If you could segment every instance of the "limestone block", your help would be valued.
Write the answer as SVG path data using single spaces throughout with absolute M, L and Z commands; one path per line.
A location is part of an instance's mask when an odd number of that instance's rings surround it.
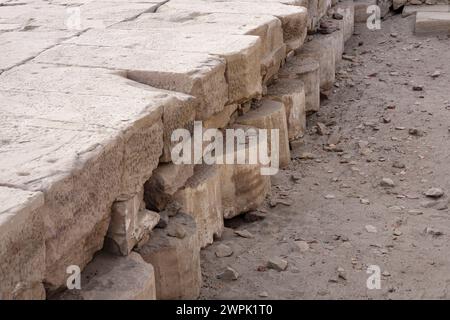
M 209 34 L 217 36 L 217 34 L 238 35 L 250 35 L 257 36 L 261 39 L 262 53 L 262 74 L 265 79 L 269 79 L 275 75 L 282 61 L 285 57 L 286 46 L 283 41 L 283 33 L 281 21 L 273 16 L 265 14 L 257 15 L 233 13 L 207 13 L 199 14 L 188 11 L 175 11 L 174 13 L 168 12 L 144 14 L 134 20 L 121 23 L 114 26 L 115 29 L 148 30 L 169 30 L 178 31 L 184 34 Z
M 152 176 L 145 184 L 145 201 L 148 207 L 160 211 L 164 210 L 168 203 L 172 201 L 175 193 L 184 186 L 186 182 L 194 173 L 194 165 L 190 165 L 167 163 L 169 164 L 162 164 L 154 171 Z
M 255 127 L 261 129 L 265 129 L 270 130 L 274 129 L 279 130 L 279 159 L 280 167 L 283 168 L 289 165 L 290 161 L 290 153 L 287 123 L 285 106 L 282 103 L 267 99 L 263 99 L 259 107 L 250 111 L 237 119 L 235 123 Z
M 173 130 L 180 128 L 190 129 L 193 125 L 196 110 L 199 104 L 199 100 L 184 94 L 157 89 L 131 80 L 126 78 L 126 73 L 114 72 L 99 68 L 90 68 L 63 66 L 44 64 L 29 63 L 4 73 L 0 77 L 0 89 L 19 91 L 31 91 L 67 93 L 94 96 L 108 96 L 104 99 L 112 99 L 117 100 L 125 98 L 138 101 L 133 105 L 140 105 L 151 104 L 162 107 L 163 111 L 162 119 L 164 128 L 163 139 L 163 153 L 159 161 L 169 162 L 171 149 L 174 145 L 170 138 Z M 155 165 L 158 161 L 154 149 L 151 154 L 146 153 L 145 157 L 153 160 L 144 163 Z M 109 113 L 101 117 L 119 118 L 120 114 L 113 114 Z M 104 104 L 88 108 L 94 111 Z M 129 121 L 125 115 L 121 122 Z M 29 114 L 30 110 L 24 110 L 24 115 Z M 88 116 L 84 121 L 93 121 Z M 138 188 L 143 184 L 138 182 Z M 137 109 L 136 114 L 142 111 Z M 127 111 L 132 112 L 133 107 Z M 151 113 L 151 107 L 147 112 Z
M 237 114 L 238 105 L 236 104 L 232 104 L 224 107 L 224 110 L 214 115 L 207 120 L 203 122 L 203 127 L 207 129 L 209 128 L 213 128 L 220 129 L 224 128 L 235 121 Z
M 268 87 L 268 91 L 267 98 L 283 103 L 285 108 L 288 128 L 288 136 L 290 141 L 300 138 L 304 135 L 306 128 L 306 113 L 305 90 L 303 82 L 297 79 L 278 79 L 275 83 Z
M 261 14 L 266 14 L 274 16 L 281 20 L 282 24 L 284 40 L 288 47 L 288 51 L 293 50 L 301 46 L 306 36 L 307 12 L 306 8 L 299 6 L 290 6 L 274 2 L 268 2 L 263 5 L 256 5 L 252 2 L 236 1 L 224 2 L 220 1 L 194 0 L 190 1 L 178 0 L 171 0 L 159 8 L 158 12 L 165 12 L 186 11 L 202 13 L 227 13 L 252 14 L 256 15 Z
M 435 5 L 409 5 L 405 6 L 402 12 L 402 16 L 405 17 L 409 16 L 418 12 L 450 12 L 450 5 L 446 4 L 437 4 Z
M 0 46 L 2 49 L 2 57 L 0 60 L 0 72 L 3 70 L 9 69 L 25 61 L 35 57 L 46 49 L 61 42 L 74 34 L 73 32 L 63 31 L 41 32 L 30 31 L 26 32 L 17 32 L 13 31 L 0 34 Z
M 331 6 L 331 0 L 318 0 L 318 11 L 317 9 L 318 18 L 320 19 L 325 16 L 328 10 Z
M 377 4 L 380 9 L 381 18 L 384 18 L 390 11 L 390 9 L 393 5 L 393 0 L 377 0 Z
M 415 30 L 414 30 L 416 34 L 450 34 L 450 12 L 417 12 L 416 17 Z
M 308 14 L 308 23 L 307 23 L 309 32 L 310 31 L 315 31 L 320 18 L 318 14 L 318 0 L 308 0 L 308 6 L 307 4 Z
M 187 93 L 199 99 L 200 103 L 196 112 L 196 117 L 200 120 L 207 119 L 212 115 L 222 110 L 228 99 L 228 87 L 225 77 L 226 62 L 221 58 L 204 53 L 199 53 L 150 50 L 114 47 L 82 46 L 70 44 L 64 44 L 48 50 L 35 59 L 39 62 L 79 66 L 100 67 L 126 71 L 126 78 L 157 88 Z
M 159 221 L 159 215 L 155 212 L 145 209 L 145 204 L 143 200 L 144 195 L 143 191 L 127 199 L 120 199 L 113 204 L 111 212 L 111 220 L 106 237 L 104 248 L 109 252 L 119 255 L 127 256 L 136 244 L 140 241 L 156 226 Z
M 44 195 L 40 192 L 31 192 L 18 189 L 0 186 L 0 300 L 19 299 L 45 299 L 45 291 L 42 282 L 44 278 L 45 268 L 45 249 L 43 223 L 40 210 L 44 204 Z
M 264 201 L 267 194 L 270 190 L 270 176 L 261 174 L 261 170 L 262 166 L 260 162 L 254 163 L 247 162 L 238 164 L 237 160 L 239 149 L 234 145 L 232 149 L 228 149 L 225 145 L 224 150 L 224 159 L 228 158 L 233 159 L 234 163 L 225 161 L 219 165 L 220 173 L 223 215 L 225 219 L 229 219 L 246 212 L 257 209 Z M 259 146 L 257 145 L 253 147 L 244 141 L 244 151 L 247 156 L 251 152 L 258 152 Z M 241 130 L 247 134 L 247 129 L 255 130 L 257 128 L 235 124 L 229 129 Z
M 354 19 L 355 23 L 366 23 L 369 17 L 372 13 L 368 13 L 367 10 L 369 6 L 377 5 L 377 0 L 356 0 L 358 1 L 354 1 Z
M 314 59 L 300 55 L 296 55 L 289 60 L 280 72 L 279 76 L 280 78 L 299 79 L 303 81 L 305 90 L 306 112 L 315 112 L 319 110 L 320 104 L 320 82 L 319 63 Z
M 221 188 L 220 171 L 216 166 L 203 164 L 196 166 L 194 175 L 187 181 L 186 186 L 175 194 L 174 198 L 181 206 L 183 212 L 187 213 L 194 217 L 197 227 L 197 231 L 199 239 L 199 243 L 202 248 L 213 243 L 214 236 L 221 236 L 224 227 L 221 197 Z
M 256 36 L 244 35 L 228 35 L 224 34 L 219 37 L 212 33 L 192 34 L 181 31 L 160 29 L 132 30 L 110 29 L 106 30 L 90 30 L 80 36 L 67 41 L 72 44 L 117 47 L 130 47 L 136 49 L 143 49 L 180 52 L 207 53 L 225 59 L 227 65 L 226 72 L 229 94 L 228 104 L 244 101 L 261 94 L 261 76 L 260 72 L 261 66 L 262 48 L 260 39 Z
M 342 26 L 344 37 L 344 41 L 347 42 L 352 36 L 354 32 L 354 27 L 355 17 L 354 19 L 355 12 L 354 5 L 353 1 L 343 1 L 345 2 L 340 2 L 336 4 L 335 9 L 335 11 L 343 16 L 342 23 L 341 28 Z
M 155 272 L 152 265 L 144 261 L 140 255 L 134 252 L 125 257 L 121 257 L 103 252 L 99 252 L 81 273 L 81 289 L 69 289 L 54 297 L 54 299 L 61 300 L 155 300 L 156 296 L 155 291 Z
M 336 43 L 333 36 L 327 35 L 323 35 L 319 34 L 314 36 L 312 40 L 304 44 L 304 45 L 296 54 L 302 57 L 308 57 L 318 61 L 319 62 L 320 84 L 320 88 L 325 90 L 329 90 L 333 86 L 335 79 L 335 50 L 334 46 Z M 343 42 L 341 40 L 341 48 Z
M 200 254 L 200 248 L 198 240 L 195 221 L 191 216 L 183 213 L 180 213 L 170 219 L 167 229 L 154 229 L 149 240 L 145 243 L 135 249 L 143 258 L 147 262 L 153 265 L 155 271 L 156 289 L 156 296 L 158 300 L 179 299 L 196 299 L 200 292 L 201 283 Z

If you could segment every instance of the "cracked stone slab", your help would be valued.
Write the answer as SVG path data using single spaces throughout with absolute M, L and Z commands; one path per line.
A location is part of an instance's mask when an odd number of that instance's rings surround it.
M 64 65 L 95 67 L 101 67 L 119 71 L 126 71 L 126 77 L 141 83 L 157 88 L 186 93 L 198 98 L 200 103 L 196 111 L 197 119 L 202 120 L 222 110 L 228 98 L 228 86 L 225 77 L 226 62 L 221 58 L 204 53 L 198 53 L 136 49 L 115 47 L 82 46 L 71 44 L 64 44 L 48 50 L 39 56 L 36 61 L 42 63 L 52 63 Z
M 306 7 L 287 5 L 270 1 L 265 2 L 263 5 L 256 5 L 252 2 L 230 1 L 229 2 L 197 0 L 188 1 L 182 0 L 172 0 L 159 8 L 157 12 L 172 13 L 180 10 L 203 13 L 237 13 L 256 14 L 265 14 L 272 15 L 281 20 L 284 34 L 284 40 L 288 47 L 288 51 L 300 47 L 306 37 L 307 11 Z
M 35 32 L 31 31 L 25 32 L 17 32 L 13 31 L 11 32 L 7 32 L 0 34 L 0 46 L 2 50 L 2 53 L 0 57 L 0 71 L 3 70 L 9 69 L 15 66 L 35 57 L 46 49 L 51 47 L 74 35 L 74 33 L 62 31 L 40 32 Z
M 174 144 L 169 140 L 173 130 L 180 128 L 188 129 L 192 127 L 198 103 L 197 99 L 187 95 L 175 92 L 158 89 L 127 79 L 124 72 L 113 72 L 107 69 L 74 67 L 45 64 L 29 63 L 4 73 L 0 77 L 0 90 L 30 91 L 75 94 L 96 96 L 101 100 L 104 95 L 106 100 L 111 99 L 116 101 L 120 98 L 126 98 L 137 100 L 136 105 L 142 105 L 142 109 L 136 108 L 134 116 L 138 116 L 140 112 L 145 112 L 145 102 L 155 106 L 159 105 L 163 107 L 164 143 L 163 153 L 160 160 L 164 162 L 171 161 L 170 151 Z M 93 106 L 87 111 L 82 113 L 80 108 L 79 115 L 85 118 L 76 120 L 86 123 L 95 119 L 95 123 L 101 123 L 102 119 L 108 121 L 119 121 L 117 125 L 125 124 L 128 117 L 123 114 L 127 111 L 131 116 L 134 109 L 124 110 L 117 110 L 98 115 L 92 118 L 92 112 L 96 111 L 103 112 L 100 106 L 106 107 L 101 101 L 98 108 Z M 23 116 L 34 112 L 23 108 Z M 65 114 L 60 112 L 59 115 L 65 117 L 73 113 Z M 15 110 L 16 114 L 20 114 L 20 110 Z
M 201 34 L 197 33 L 193 34 L 178 31 L 158 29 L 131 30 L 110 29 L 112 30 L 91 30 L 78 37 L 71 39 L 65 42 L 80 45 L 85 45 L 132 48 L 136 50 L 159 50 L 163 57 L 167 51 L 180 52 L 205 53 L 225 59 L 227 65 L 226 74 L 228 85 L 228 103 L 242 102 L 261 94 L 261 78 L 260 74 L 262 51 L 260 39 L 256 36 L 244 35 L 222 35 L 217 38 L 217 34 L 207 33 Z
M 160 3 L 146 2 L 94 1 L 73 4 L 73 1 L 70 6 L 64 3 L 59 4 L 51 4 L 41 1 L 35 1 L 28 3 L 22 3 L 22 5 L 6 6 L 0 6 L 0 24 L 14 24 L 18 30 L 66 30 L 79 31 L 91 28 L 98 28 L 103 29 L 120 22 L 134 18 L 145 12 L 153 12 L 159 7 Z
M 43 220 L 39 213 L 41 208 L 44 204 L 44 197 L 42 193 L 23 190 L 15 188 L 0 186 L 0 265 L 0 300 L 13 299 L 45 299 L 45 291 L 42 282 L 45 270 L 45 248 L 43 232 Z

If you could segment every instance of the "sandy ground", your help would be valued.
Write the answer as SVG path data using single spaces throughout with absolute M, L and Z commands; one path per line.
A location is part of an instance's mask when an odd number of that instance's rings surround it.
M 450 192 L 450 39 L 446 37 L 417 37 L 412 34 L 414 17 L 404 18 L 398 15 L 382 21 L 382 30 L 370 31 L 363 25 L 356 26 L 355 35 L 346 46 L 346 53 L 354 61 L 345 60 L 340 64 L 335 91 L 323 104 L 320 112 L 308 118 L 308 131 L 302 147 L 293 151 L 293 163 L 274 178 L 272 193 L 260 213 L 265 219 L 249 223 L 242 216 L 226 223 L 229 228 L 221 239 L 202 251 L 203 283 L 201 299 L 420 299 L 426 298 L 439 299 L 450 298 L 450 218 L 447 196 Z M 329 132 L 340 130 L 340 142 L 335 151 L 324 151 L 329 136 L 319 134 L 315 128 L 318 121 L 325 124 Z M 381 271 L 381 288 L 369 290 L 366 285 L 369 265 L 378 265 Z M 273 257 L 280 257 L 288 262 L 287 270 L 281 272 L 266 268 L 267 261 Z M 216 276 L 228 266 L 233 268 L 240 274 L 238 280 L 219 280 Z M 432 187 L 442 188 L 446 195 L 434 202 L 423 193 Z M 231 257 L 217 258 L 215 252 L 221 243 L 231 247 L 234 253 Z M 232 229 L 249 231 L 255 237 L 243 238 L 235 235 Z M 393 179 L 395 187 L 384 187 L 379 184 L 383 178 Z M 315 159 L 299 159 L 304 152 L 312 153 Z M 423 91 L 414 91 L 413 86 L 423 86 Z M 376 228 L 376 233 L 367 232 L 372 226 Z M 277 198 L 284 200 L 274 207 Z

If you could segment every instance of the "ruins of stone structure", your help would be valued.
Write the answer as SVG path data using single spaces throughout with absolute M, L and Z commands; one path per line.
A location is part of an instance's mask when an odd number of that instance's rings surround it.
M 345 42 L 352 36 L 354 23 L 366 21 L 368 4 L 379 4 L 388 9 L 393 4 L 389 1 L 267 0 L 156 0 L 120 1 L 114 0 L 80 1 L 79 7 L 67 6 L 71 1 L 0 0 L 0 106 L 2 121 L 0 143 L 0 299 L 158 299 L 197 298 L 201 286 L 200 251 L 222 233 L 223 221 L 257 208 L 270 191 L 270 177 L 261 175 L 259 164 L 179 165 L 173 163 L 171 134 L 177 128 L 192 130 L 195 120 L 202 121 L 204 128 L 231 128 L 278 129 L 280 133 L 280 166 L 289 166 L 290 144 L 303 136 L 306 128 L 306 114 L 320 110 L 320 94 L 332 89 L 336 70 L 342 56 Z M 405 9 L 406 14 L 417 13 L 416 32 L 450 31 L 450 13 L 443 7 L 429 8 Z M 69 266 L 80 267 L 83 286 L 81 290 L 66 290 Z M 394 0 L 394 9 L 406 3 Z

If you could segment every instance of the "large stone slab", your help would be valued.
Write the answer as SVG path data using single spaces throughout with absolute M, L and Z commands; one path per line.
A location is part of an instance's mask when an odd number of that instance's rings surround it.
M 138 116 L 140 112 L 145 111 L 145 104 L 159 106 L 163 109 L 162 120 L 164 128 L 163 138 L 164 146 L 160 161 L 167 162 L 171 160 L 171 148 L 175 145 L 170 141 L 173 130 L 180 128 L 190 129 L 193 125 L 195 115 L 199 102 L 191 96 L 150 87 L 126 78 L 126 72 L 114 72 L 106 69 L 63 66 L 48 64 L 29 63 L 4 73 L 0 77 L 0 90 L 29 91 L 52 93 L 62 93 L 93 96 L 103 97 L 118 101 L 125 98 L 137 100 L 142 109 L 136 109 L 134 114 Z M 75 121 L 82 122 L 93 121 L 92 112 L 96 112 L 95 116 L 108 121 L 119 121 L 126 125 L 129 115 L 123 114 L 134 110 L 115 110 L 115 112 L 107 112 L 105 104 L 101 103 L 97 106 L 91 104 L 86 112 L 82 112 L 82 108 L 69 114 L 63 112 L 61 105 L 54 113 L 47 116 L 56 118 L 72 116 L 71 122 L 74 116 L 79 115 Z M 14 111 L 20 115 L 38 114 L 45 110 L 31 110 L 24 108 Z M 147 154 L 147 164 L 154 168 L 157 153 Z M 42 108 L 47 106 L 36 104 Z
M 301 80 L 295 79 L 279 79 L 272 84 L 272 85 L 268 87 L 268 91 L 267 98 L 283 103 L 285 108 L 288 128 L 288 133 L 289 141 L 295 140 L 303 136 L 306 130 L 306 108 L 304 84 Z
M 402 16 L 405 17 L 415 14 L 418 12 L 450 12 L 450 5 L 441 4 L 437 4 L 435 5 L 408 5 L 404 7 L 402 12 Z
M 281 20 L 283 29 L 284 40 L 288 47 L 288 51 L 295 49 L 301 46 L 306 36 L 307 12 L 306 8 L 299 6 L 286 5 L 275 2 L 266 2 L 261 5 L 256 5 L 252 2 L 236 1 L 225 2 L 217 0 L 218 1 L 194 0 L 190 1 L 180 0 L 172 0 L 159 8 L 157 12 L 173 12 L 178 10 L 205 13 L 209 13 L 213 12 L 224 13 L 255 14 L 253 15 L 266 14 L 275 16 Z
M 45 290 L 42 282 L 44 278 L 45 268 L 45 254 L 44 231 L 43 222 L 40 210 L 44 204 L 44 195 L 40 192 L 23 191 L 19 189 L 0 186 L 0 278 L 0 300 L 15 299 L 45 299 Z
M 76 289 L 68 290 L 52 298 L 59 300 L 156 300 L 155 272 L 152 265 L 144 261 L 140 255 L 134 252 L 130 253 L 127 257 L 121 257 L 103 252 L 101 252 L 88 264 L 81 274 L 81 290 Z
M 0 61 L 0 73 L 3 71 L 25 62 L 35 57 L 45 50 L 59 43 L 73 35 L 73 33 L 63 31 L 41 32 L 27 31 L 29 32 L 11 32 L 0 33 L 0 46 L 2 50 Z
M 207 119 L 212 115 L 222 110 L 228 99 L 228 85 L 225 78 L 226 63 L 224 59 L 204 53 L 196 53 L 137 49 L 114 47 L 103 47 L 66 44 L 48 50 L 37 58 L 38 62 L 80 66 L 101 67 L 117 70 L 126 71 L 127 78 L 158 88 L 186 93 L 198 98 L 200 103 L 196 111 L 196 117 L 201 120 Z
M 417 34 L 445 34 L 450 35 L 450 12 L 417 12 L 414 32 Z
M 303 81 L 305 88 L 306 112 L 309 113 L 318 111 L 320 107 L 320 81 L 319 62 L 313 58 L 297 55 L 288 60 L 285 66 L 280 71 L 279 78 L 298 79 Z
M 224 228 L 221 195 L 221 188 L 220 171 L 217 166 L 211 165 L 200 165 L 196 166 L 194 175 L 188 180 L 184 188 L 177 192 L 174 198 L 180 204 L 183 211 L 193 216 L 196 222 L 198 235 L 199 239 L 199 243 L 202 248 L 214 242 L 214 236 L 220 236 Z
M 120 194 L 131 194 L 147 180 L 157 163 L 162 150 L 162 111 L 167 95 L 153 96 L 151 101 L 140 98 L 120 98 L 112 96 L 47 92 L 30 91 L 1 91 L 2 129 L 2 160 L 0 168 L 0 183 L 17 186 L 23 189 L 44 191 L 46 201 L 42 211 L 46 249 L 46 272 L 45 281 L 51 291 L 65 283 L 67 266 L 74 264 L 83 268 L 90 260 L 93 254 L 103 246 L 103 239 L 108 228 L 111 205 Z
M 147 30 L 165 29 L 166 30 L 175 30 L 187 34 L 226 34 L 251 35 L 260 37 L 263 53 L 261 62 L 262 68 L 261 72 L 264 79 L 271 79 L 277 72 L 285 56 L 286 46 L 283 42 L 283 33 L 281 21 L 275 17 L 270 15 L 260 15 L 229 13 L 199 13 L 187 11 L 177 11 L 173 12 L 168 12 L 143 14 L 137 19 L 118 24 L 113 27 L 118 29 Z
M 169 220 L 169 226 L 165 229 L 154 229 L 153 233 L 148 241 L 137 248 L 136 250 L 143 258 L 147 262 L 153 265 L 155 271 L 156 289 L 156 297 L 161 300 L 176 299 L 196 299 L 199 294 L 202 281 L 200 263 L 200 248 L 197 234 L 195 220 L 189 215 L 180 213 Z
M 226 70 L 226 77 L 228 85 L 228 103 L 242 102 L 261 94 L 261 77 L 260 73 L 262 53 L 261 42 L 258 37 L 246 35 L 223 35 L 219 37 L 212 33 L 193 34 L 180 31 L 157 29 L 131 30 L 110 29 L 112 30 L 91 30 L 78 37 L 72 39 L 65 42 L 80 45 L 88 45 L 133 48 L 137 50 L 144 49 L 161 51 L 161 55 L 168 51 L 183 52 L 207 53 L 225 59 L 227 65 Z

